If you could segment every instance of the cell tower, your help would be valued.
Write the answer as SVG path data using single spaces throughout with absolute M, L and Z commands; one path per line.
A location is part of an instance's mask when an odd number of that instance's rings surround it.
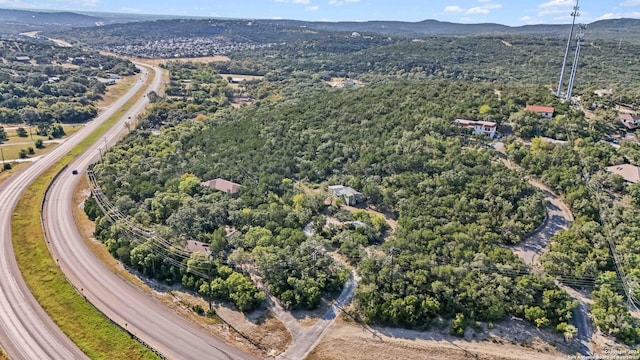
M 580 25 L 580 30 L 577 36 L 577 45 L 573 63 L 572 66 L 568 89 L 566 97 L 567 100 L 571 100 L 572 93 L 574 85 L 575 77 L 577 71 L 579 59 L 580 54 L 581 46 L 584 36 L 584 29 L 587 27 L 584 25 Z
M 579 11 L 579 5 L 578 7 L 579 0 L 576 0 L 576 4 L 573 8 L 573 12 L 571 13 L 572 19 L 573 17 L 572 24 L 570 30 L 570 34 L 567 43 L 561 72 L 558 86 L 556 96 L 560 97 L 562 94 L 563 82 L 566 68 L 567 60 L 573 36 L 573 32 L 575 24 L 576 17 L 580 16 Z

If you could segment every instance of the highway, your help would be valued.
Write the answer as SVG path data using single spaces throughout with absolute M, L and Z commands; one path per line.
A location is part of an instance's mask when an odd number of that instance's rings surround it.
M 11 236 L 11 217 L 16 205 L 25 189 L 50 166 L 79 143 L 130 99 L 145 84 L 139 80 L 131 89 L 108 109 L 86 125 L 64 143 L 60 145 L 20 172 L 13 175 L 0 186 L 0 344 L 11 359 L 85 359 L 86 357 L 57 327 L 40 306 L 26 285 L 15 260 Z M 143 76 L 146 74 L 147 70 L 143 70 Z
M 83 295 L 89 301 L 112 320 L 136 336 L 166 357 L 172 359 L 254 359 L 256 358 L 227 344 L 180 316 L 134 285 L 115 274 L 92 253 L 79 233 L 72 213 L 74 189 L 90 164 L 98 160 L 100 155 L 99 148 L 114 143 L 125 130 L 124 123 L 129 116 L 133 116 L 144 109 L 148 99 L 142 98 L 108 133 L 103 141 L 99 141 L 72 162 L 66 170 L 56 179 L 49 191 L 44 209 L 44 218 L 45 230 L 52 255 L 57 259 L 64 274 Z M 161 74 L 157 73 L 152 86 L 156 89 L 160 86 Z M 78 169 L 79 175 L 71 174 L 74 169 Z

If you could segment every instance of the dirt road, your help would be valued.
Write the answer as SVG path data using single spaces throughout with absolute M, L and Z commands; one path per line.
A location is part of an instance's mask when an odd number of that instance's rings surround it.
M 572 213 L 567 205 L 549 188 L 535 179 L 527 178 L 528 182 L 539 189 L 544 193 L 545 197 L 547 216 L 543 224 L 523 242 L 515 246 L 510 249 L 521 258 L 527 265 L 536 267 L 540 256 L 544 253 L 551 237 L 561 230 L 567 229 L 570 223 L 574 220 Z

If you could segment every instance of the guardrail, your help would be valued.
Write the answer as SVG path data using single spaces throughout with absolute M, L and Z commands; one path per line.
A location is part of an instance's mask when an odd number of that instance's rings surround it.
M 113 320 L 105 313 L 88 300 L 84 294 L 82 289 L 78 289 L 76 285 L 69 279 L 62 269 L 61 271 L 66 280 L 74 289 L 82 297 L 97 311 L 107 318 L 110 322 L 118 327 L 125 332 L 131 337 L 147 348 L 161 359 L 168 359 L 167 357 L 141 339 L 134 334 L 125 327 L 122 326 Z M 46 204 L 48 195 L 51 188 L 58 178 L 68 167 L 68 165 L 64 165 L 56 174 L 49 183 L 46 188 L 41 206 L 40 218 L 43 231 L 47 246 L 51 254 L 51 250 L 47 227 L 45 225 L 45 215 L 44 208 Z M 60 269 L 60 264 L 56 260 L 56 264 Z

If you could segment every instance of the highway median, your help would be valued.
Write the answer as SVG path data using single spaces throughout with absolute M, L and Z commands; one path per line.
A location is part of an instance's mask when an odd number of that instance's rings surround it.
M 12 217 L 12 239 L 15 255 L 23 276 L 32 293 L 49 316 L 71 340 L 88 356 L 93 359 L 159 359 L 158 355 L 139 342 L 97 310 L 69 283 L 48 250 L 40 216 L 46 189 L 55 177 L 67 164 L 101 138 L 106 131 L 117 123 L 120 119 L 147 90 L 147 86 L 143 86 L 130 100 L 86 138 L 52 166 L 27 188 L 16 207 Z M 151 84 L 154 74 L 151 70 L 145 84 Z

